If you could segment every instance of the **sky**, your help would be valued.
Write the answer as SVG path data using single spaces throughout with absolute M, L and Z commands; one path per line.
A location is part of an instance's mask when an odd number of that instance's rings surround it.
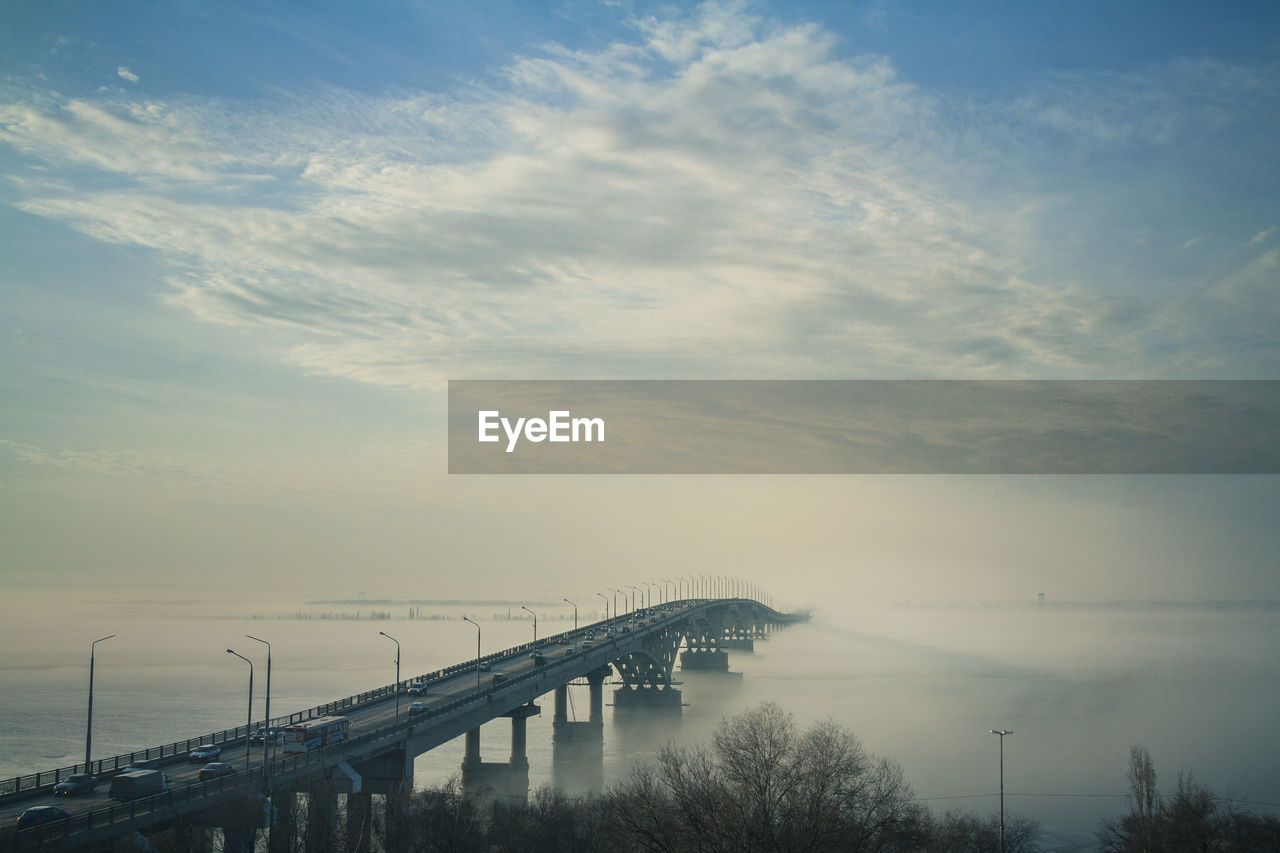
M 799 605 L 836 598 L 1279 598 L 1274 477 L 450 477 L 446 472 L 446 382 L 451 379 L 1274 379 L 1280 365 L 1280 12 L 1273 4 L 1109 3 L 645 3 L 641 2 L 83 3 L 11 0 L 0 16 L 0 534 L 10 589 L 163 600 L 253 588 L 325 598 L 583 594 L 610 583 L 711 570 L 750 577 Z

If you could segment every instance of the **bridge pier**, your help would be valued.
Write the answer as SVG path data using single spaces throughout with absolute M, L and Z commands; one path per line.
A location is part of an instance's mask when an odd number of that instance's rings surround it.
M 508 762 L 482 762 L 480 754 L 480 728 L 470 729 L 465 736 L 465 751 L 462 766 L 462 782 L 464 795 L 473 797 L 486 793 L 499 797 L 527 800 L 529 785 L 529 767 L 526 750 L 528 717 L 540 714 L 538 705 L 526 704 L 500 715 L 510 718 L 512 722 L 512 752 Z
M 372 849 L 372 795 L 366 791 L 346 795 L 346 809 L 344 833 L 345 841 L 345 850 L 351 853 L 369 853 Z
M 589 697 L 589 717 L 587 721 L 569 721 L 567 714 L 567 684 L 555 688 L 555 709 L 553 721 L 553 781 L 556 789 L 570 791 L 601 790 L 603 786 L 603 681 L 610 671 L 607 666 L 587 674 Z
M 297 815 L 297 792 L 290 790 L 276 791 L 271 798 L 272 814 L 274 819 L 269 831 L 269 853 L 291 853 L 295 849 L 298 838 Z
M 255 847 L 256 833 L 256 827 L 251 826 L 229 827 L 225 825 L 222 829 L 223 840 L 222 849 L 223 853 L 253 853 Z M 211 847 L 202 848 L 193 846 L 192 850 L 212 850 Z
M 682 670 L 705 672 L 728 672 L 729 668 L 728 653 L 718 648 L 690 648 L 682 652 L 680 658 Z
M 306 853 L 326 853 L 336 849 L 339 837 L 338 830 L 338 816 L 337 795 L 332 792 L 314 789 L 307 792 L 305 846 Z
M 678 717 L 682 716 L 682 694 L 679 688 L 649 684 L 629 686 L 625 685 L 615 690 L 613 696 L 614 716 L 641 713 L 656 713 L 661 715 Z

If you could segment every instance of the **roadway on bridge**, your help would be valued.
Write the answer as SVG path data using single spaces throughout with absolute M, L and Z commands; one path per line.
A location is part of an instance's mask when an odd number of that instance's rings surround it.
M 419 696 L 400 695 L 400 712 L 402 719 L 407 715 L 410 701 L 421 700 L 433 705 L 475 695 L 477 688 L 487 689 L 499 673 L 514 677 L 534 669 L 553 666 L 566 656 L 582 655 L 584 641 L 599 646 L 603 641 L 603 630 L 612 625 L 619 631 L 628 624 L 629 614 L 586 626 L 572 634 L 564 645 L 550 638 L 541 641 L 537 648 L 545 657 L 546 665 L 536 664 L 530 651 L 511 653 L 488 664 L 489 671 L 478 673 L 474 666 L 430 683 L 426 695 Z M 94 791 L 88 794 L 69 796 L 40 795 L 29 799 L 14 800 L 0 807 L 0 824 L 11 824 L 25 809 L 39 805 L 55 805 L 73 814 L 119 804 L 109 798 L 110 778 L 104 775 Z M 343 712 L 351 721 L 350 736 L 393 723 L 396 713 L 396 697 L 389 696 L 363 707 Z M 203 763 L 183 759 L 161 768 L 175 788 L 196 783 Z M 219 761 L 229 764 L 242 776 L 245 772 L 245 744 L 223 746 Z M 258 776 L 262 771 L 262 744 L 251 744 L 248 773 Z M 661 608 L 669 617 L 689 607 L 692 603 L 678 602 Z M 596 640 L 586 641 L 587 632 L 596 632 Z M 277 746 L 275 753 L 277 760 L 282 754 Z

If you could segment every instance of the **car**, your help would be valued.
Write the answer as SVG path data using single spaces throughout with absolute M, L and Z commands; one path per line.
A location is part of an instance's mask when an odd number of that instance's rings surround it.
M 583 640 L 581 643 L 581 647 L 585 650 L 593 647 L 593 642 L 590 640 Z
M 413 682 L 408 687 L 406 692 L 410 695 L 425 695 L 427 691 L 427 685 L 422 682 Z
M 414 715 L 426 713 L 429 711 L 428 703 L 424 701 L 413 701 L 408 707 L 408 711 L 409 715 Z
M 19 827 L 29 827 L 42 825 L 69 818 L 70 814 L 63 809 L 53 806 L 35 806 L 27 808 L 17 819 L 16 824 Z
M 96 786 L 98 781 L 95 777 L 85 774 L 75 774 L 60 781 L 53 787 L 53 795 L 58 796 L 68 796 L 80 794 L 86 794 L 92 792 Z
M 480 672 L 486 672 L 490 671 L 491 667 L 490 663 L 481 663 L 478 668 Z
M 561 645 L 565 645 L 567 643 L 567 639 L 563 636 L 557 638 L 557 644 Z
M 199 746 L 188 753 L 188 759 L 192 761 L 211 761 L 219 757 L 221 753 L 220 746 L 208 744 Z
M 133 761 L 120 772 L 121 774 L 141 770 L 158 770 L 161 766 L 161 762 L 157 759 L 142 759 Z
M 198 771 L 198 778 L 201 782 L 215 779 L 234 774 L 237 770 L 229 764 L 217 761 L 208 763 Z
M 492 684 L 498 684 L 506 681 L 507 677 L 506 673 L 502 672 L 494 672 L 492 678 Z
M 249 738 L 250 744 L 262 744 L 268 737 L 275 738 L 279 733 L 279 729 L 274 727 L 268 729 L 260 726 Z
M 568 647 L 564 653 L 564 657 L 568 657 L 573 655 L 574 651 L 573 647 Z
M 545 655 L 541 652 L 533 652 L 528 656 L 532 659 L 535 666 L 545 665 L 546 661 Z

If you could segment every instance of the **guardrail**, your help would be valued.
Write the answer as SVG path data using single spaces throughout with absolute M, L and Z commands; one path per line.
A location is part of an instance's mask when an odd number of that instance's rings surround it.
M 87 766 L 83 763 L 0 780 L 0 802 L 40 795 L 47 792 L 62 779 L 78 773 L 85 773 L 107 779 L 139 759 L 157 759 L 167 764 L 177 761 L 197 746 L 210 743 L 221 746 L 246 740 L 259 727 L 277 728 L 344 711 L 354 710 L 403 692 L 411 682 L 431 683 L 477 667 L 477 661 L 473 659 L 287 715 L 246 726 L 241 726 L 92 761 Z M 618 621 L 621 617 L 610 618 L 480 657 L 478 663 L 490 663 L 544 647 L 557 645 L 561 638 L 567 639 L 577 633 Z M 696 605 L 726 602 L 733 599 L 684 599 L 679 603 Z

